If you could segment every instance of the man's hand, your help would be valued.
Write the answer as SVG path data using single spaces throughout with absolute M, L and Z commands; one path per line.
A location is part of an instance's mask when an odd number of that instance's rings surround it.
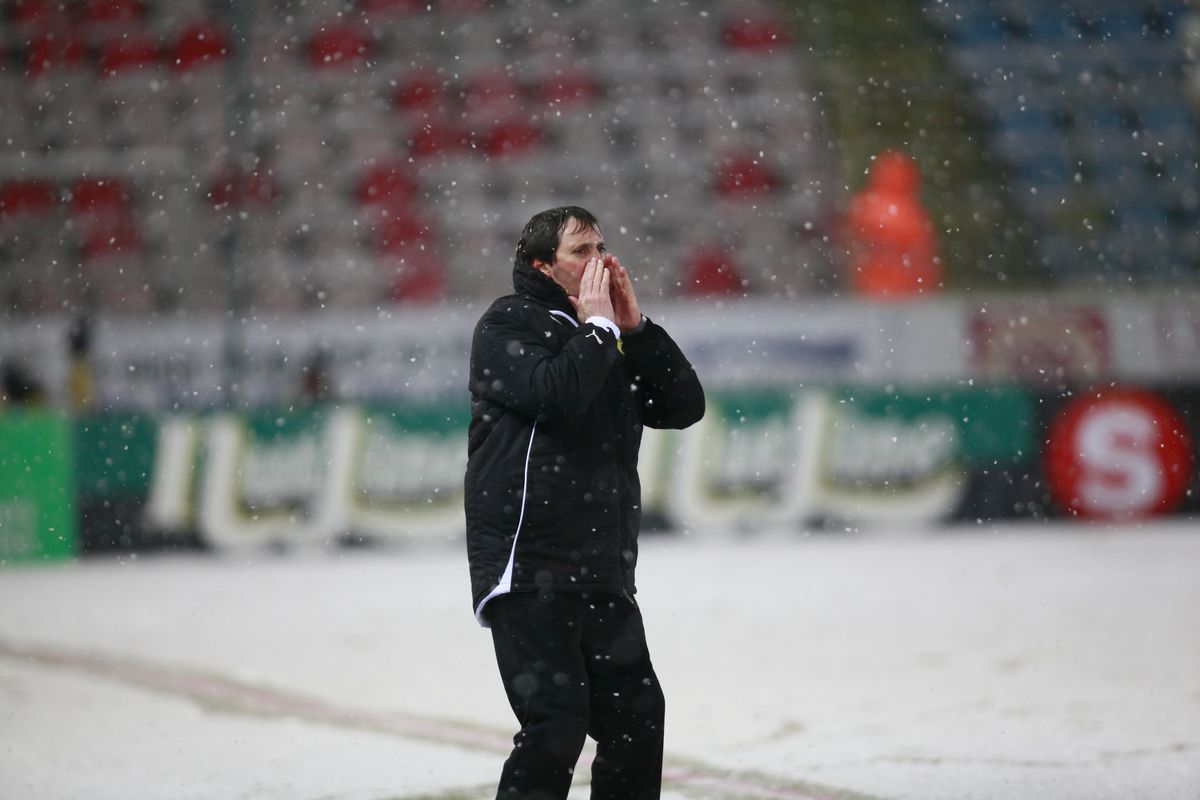
M 614 315 L 613 320 L 623 333 L 631 333 L 641 324 L 642 316 L 631 279 L 627 271 L 615 256 L 610 254 L 604 257 L 605 266 L 612 275 L 611 286 L 611 302 Z
M 583 322 L 591 316 L 601 316 L 620 324 L 614 315 L 610 274 L 600 257 L 588 261 L 582 274 L 578 296 L 568 296 L 576 311 L 579 321 Z

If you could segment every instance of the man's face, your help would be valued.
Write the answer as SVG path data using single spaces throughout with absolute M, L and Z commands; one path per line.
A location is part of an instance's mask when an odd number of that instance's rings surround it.
M 601 257 L 607 253 L 602 234 L 597 228 L 590 227 L 571 217 L 564 227 L 556 253 L 555 261 L 552 265 L 536 259 L 533 263 L 535 267 L 547 275 L 564 289 L 570 296 L 578 296 L 581 278 L 585 267 L 590 259 Z

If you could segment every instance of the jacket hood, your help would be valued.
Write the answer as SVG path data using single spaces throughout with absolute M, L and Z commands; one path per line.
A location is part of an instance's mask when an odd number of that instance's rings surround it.
M 574 309 L 565 290 L 550 278 L 540 271 L 529 265 L 516 264 L 513 271 L 513 283 L 514 289 L 518 294 L 531 297 L 574 315 Z

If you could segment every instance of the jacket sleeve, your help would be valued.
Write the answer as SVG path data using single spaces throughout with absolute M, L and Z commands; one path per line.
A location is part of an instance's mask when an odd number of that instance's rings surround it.
M 705 412 L 705 396 L 697 374 L 678 346 L 665 330 L 647 318 L 644 329 L 639 334 L 623 337 L 622 344 L 627 361 L 626 366 L 638 388 L 640 403 L 639 409 L 644 425 L 655 428 L 685 428 L 700 420 Z
M 602 388 L 617 356 L 617 342 L 612 333 L 604 328 L 589 324 L 581 325 L 560 352 L 554 353 L 546 344 L 550 339 L 547 332 L 535 330 L 517 314 L 494 307 L 481 318 L 474 332 L 470 363 L 472 393 L 529 418 L 547 421 L 569 420 L 583 413 Z

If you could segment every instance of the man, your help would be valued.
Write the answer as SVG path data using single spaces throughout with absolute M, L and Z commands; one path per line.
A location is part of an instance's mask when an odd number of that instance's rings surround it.
M 702 418 L 705 398 L 695 372 L 666 331 L 642 315 L 629 274 L 617 258 L 608 253 L 596 217 L 574 206 L 546 210 L 529 220 L 515 249 L 514 293 L 496 300 L 478 322 L 473 338 L 470 367 L 472 406 L 466 477 L 467 545 L 476 618 L 492 631 L 499 671 L 520 727 L 500 779 L 499 800 L 565 800 L 586 735 L 597 740 L 591 791 L 592 800 L 641 800 L 660 797 L 665 702 L 648 654 L 641 615 L 633 596 L 641 506 L 637 463 L 642 427 L 683 428 Z

